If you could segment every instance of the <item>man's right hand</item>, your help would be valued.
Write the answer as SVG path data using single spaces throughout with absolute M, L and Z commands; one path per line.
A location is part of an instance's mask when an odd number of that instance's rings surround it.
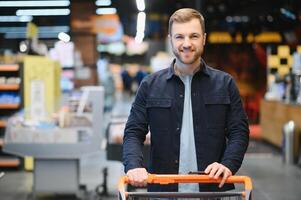
M 132 169 L 127 172 L 127 175 L 129 179 L 129 184 L 130 184 L 137 187 L 143 187 L 147 185 L 147 183 L 148 173 L 145 168 L 134 168 L 136 169 Z

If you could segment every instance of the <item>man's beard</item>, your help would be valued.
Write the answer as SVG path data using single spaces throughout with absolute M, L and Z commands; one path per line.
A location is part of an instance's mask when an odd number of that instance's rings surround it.
M 198 60 L 199 60 L 202 54 L 202 52 L 200 51 L 194 50 L 196 51 L 190 52 L 193 53 L 193 57 L 192 58 L 185 61 L 185 58 L 182 58 L 181 53 L 178 51 L 173 47 L 172 48 L 173 52 L 175 56 L 181 63 L 189 65 L 194 63 Z

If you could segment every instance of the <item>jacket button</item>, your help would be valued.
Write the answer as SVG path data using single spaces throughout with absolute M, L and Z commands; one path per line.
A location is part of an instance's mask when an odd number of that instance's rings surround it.
M 179 161 L 177 160 L 175 160 L 175 162 L 177 165 Z
M 178 95 L 181 97 L 179 98 L 183 98 L 184 95 L 182 94 Z
M 175 129 L 178 131 L 181 129 L 178 127 Z

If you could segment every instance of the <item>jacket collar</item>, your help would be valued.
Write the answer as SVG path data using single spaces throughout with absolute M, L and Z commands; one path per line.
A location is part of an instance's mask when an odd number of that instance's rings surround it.
M 210 76 L 210 74 L 208 70 L 208 66 L 202 58 L 201 59 L 200 70 L 197 71 L 195 75 L 198 75 L 203 74 L 207 76 Z M 177 76 L 174 69 L 174 65 L 176 60 L 175 58 L 170 65 L 166 78 L 168 80 L 172 78 L 172 76 Z

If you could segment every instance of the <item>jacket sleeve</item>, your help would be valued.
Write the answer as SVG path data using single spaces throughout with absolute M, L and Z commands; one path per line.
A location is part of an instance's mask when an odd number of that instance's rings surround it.
M 230 169 L 233 174 L 237 172 L 241 165 L 246 151 L 248 146 L 249 140 L 249 130 L 248 119 L 246 114 L 243 108 L 241 98 L 237 87 L 232 77 L 228 81 L 228 87 L 230 98 L 230 106 L 229 111 L 227 115 L 227 135 L 228 143 L 223 156 L 221 163 Z
M 125 127 L 124 133 L 123 144 L 123 163 L 125 168 L 125 172 L 131 169 L 144 167 L 143 160 L 143 155 L 142 150 L 145 139 L 148 132 L 148 125 L 146 109 L 147 84 L 147 83 L 144 78 L 138 90 L 133 104 L 132 105 L 129 117 Z

